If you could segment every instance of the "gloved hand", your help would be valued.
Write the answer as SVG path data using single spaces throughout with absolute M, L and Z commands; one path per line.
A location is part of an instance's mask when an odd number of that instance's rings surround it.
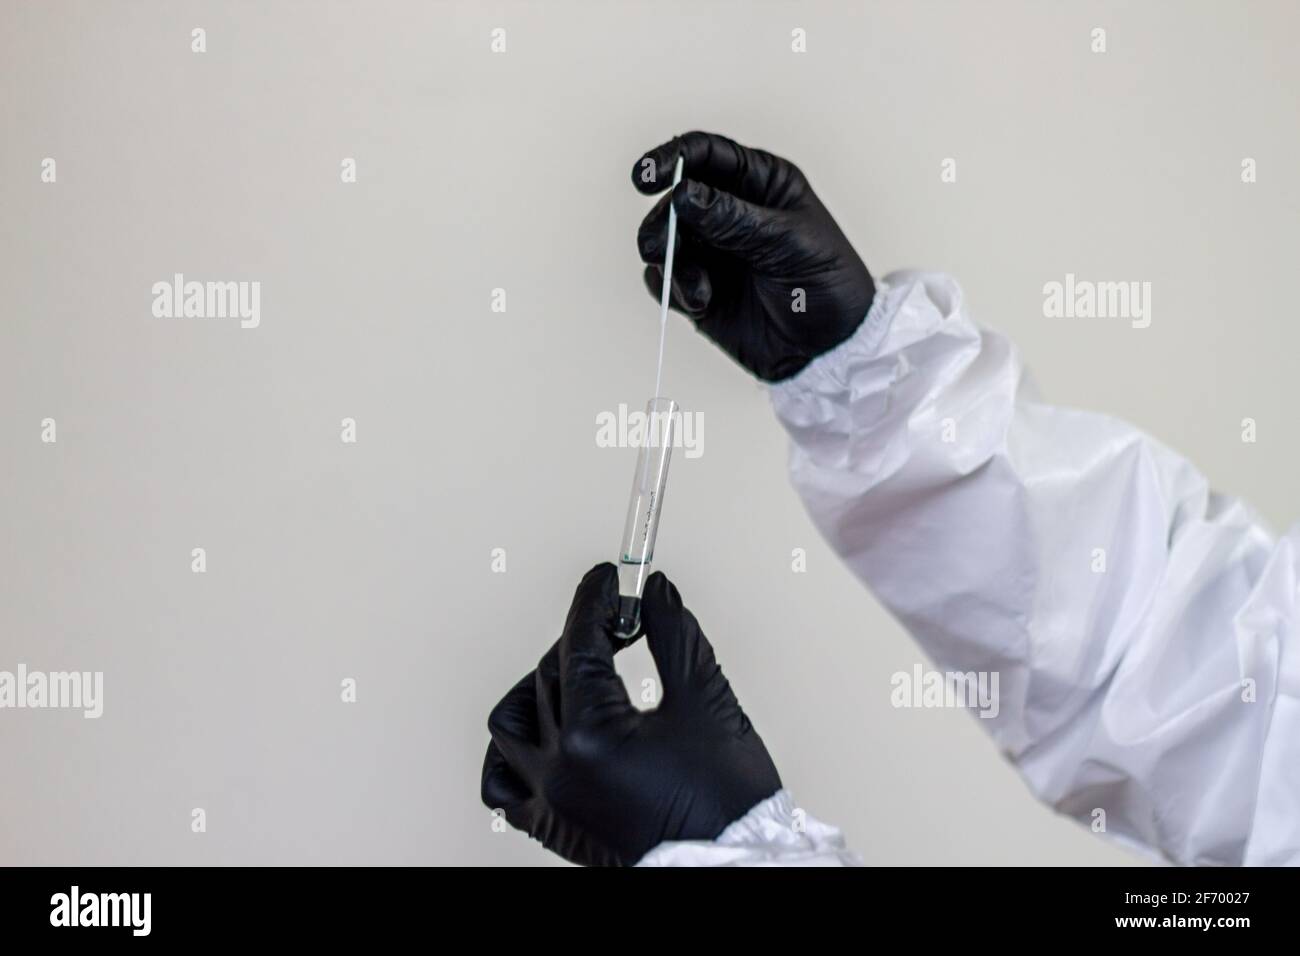
M 653 149 L 635 164 L 631 178 L 639 191 L 652 195 L 670 187 L 677 155 L 684 156 L 683 181 L 651 210 L 639 228 L 638 243 L 648 288 L 657 300 L 662 290 L 669 200 L 676 208 L 679 226 L 672 281 L 671 307 L 693 319 L 697 328 L 762 380 L 776 381 L 793 376 L 813 359 L 847 339 L 859 327 L 873 300 L 875 287 L 868 270 L 796 165 L 764 151 L 747 148 L 716 134 L 690 132 Z
M 605 562 L 589 571 L 577 588 L 561 638 L 542 659 L 496 706 L 488 719 L 491 737 L 482 772 L 481 795 L 487 807 L 503 809 L 508 822 L 570 861 L 587 865 L 630 865 L 665 840 L 709 840 L 781 788 L 779 775 L 763 744 L 736 700 L 695 617 L 683 607 L 677 590 L 662 573 L 654 573 L 645 585 L 641 611 L 644 631 L 662 682 L 662 696 L 657 710 L 642 713 L 634 708 L 613 665 L 618 591 L 615 567 Z

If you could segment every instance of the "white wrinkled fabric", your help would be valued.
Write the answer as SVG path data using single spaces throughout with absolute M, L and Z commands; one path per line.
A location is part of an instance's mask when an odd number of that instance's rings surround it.
M 999 672 L 1001 704 L 996 718 L 979 720 L 1042 801 L 1088 824 L 1104 809 L 1107 835 L 1182 864 L 1300 864 L 1300 655 L 1297 651 L 1297 530 L 1277 540 L 1245 503 L 1213 493 L 1193 465 L 1126 423 L 1101 415 L 1039 402 L 1010 343 L 968 318 L 957 283 L 941 274 L 898 273 L 885 278 L 864 324 L 852 338 L 771 391 L 778 416 L 792 437 L 790 474 L 814 521 L 846 563 L 917 639 L 939 670 Z M 1097 549 L 1104 549 L 1105 571 L 1094 571 Z
M 660 844 L 638 862 L 636 866 L 857 866 L 862 861 L 847 850 L 841 831 L 807 815 L 796 807 L 788 791 L 782 790 L 751 809 L 744 817 L 732 823 L 715 841 L 671 841 Z

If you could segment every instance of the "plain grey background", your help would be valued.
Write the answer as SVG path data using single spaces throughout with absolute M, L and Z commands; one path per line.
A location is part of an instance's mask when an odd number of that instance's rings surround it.
M 97 722 L 70 711 L 0 711 L 0 862 L 39 864 L 379 863 L 548 864 L 558 862 L 519 833 L 494 833 L 478 795 L 487 711 L 557 636 L 576 581 L 617 548 L 635 452 L 596 447 L 596 414 L 645 402 L 652 387 L 657 308 L 643 290 L 633 234 L 649 205 L 628 180 L 639 152 L 692 127 L 716 130 L 798 161 L 875 274 L 912 265 L 954 273 L 976 316 L 1017 341 L 1049 398 L 1130 418 L 1198 463 L 1219 488 L 1245 496 L 1280 528 L 1294 517 L 1297 162 L 1295 8 L 1291 3 L 422 3 L 4 2 L 0 6 L 0 444 L 0 669 L 103 670 L 106 710 Z M 693 608 L 800 805 L 841 827 L 868 863 L 1110 864 L 1137 860 L 1035 802 L 967 713 L 891 709 L 889 675 L 923 660 L 913 643 L 820 542 L 785 477 L 786 443 L 763 390 L 674 315 L 664 390 L 705 420 L 703 457 L 675 459 L 657 557 Z M 1152 324 L 1043 318 L 1042 286 L 1070 271 L 1084 278 L 1152 282 Z M 196 280 L 260 280 L 262 323 L 153 318 L 151 285 L 177 271 Z M 635 684 L 651 670 L 640 648 L 619 664 Z M 340 182 L 342 158 L 356 157 L 358 183 Z M 207 573 L 190 572 L 191 548 L 207 549 Z M 343 417 L 357 419 L 358 443 L 340 442 Z M 1242 418 L 1257 419 L 1259 442 L 1241 442 Z M 58 443 L 40 442 L 43 418 L 57 419 Z M 791 573 L 794 547 L 808 549 L 808 572 Z M 57 160 L 57 184 L 40 182 L 43 158 Z M 207 833 L 190 832 L 192 808 L 206 809 Z M 491 549 L 506 548 L 507 573 L 491 572 Z M 1240 181 L 1244 157 L 1257 160 L 1258 183 Z M 206 29 L 207 53 L 191 53 L 192 28 Z M 791 52 L 792 29 L 807 30 L 807 53 Z M 506 29 L 506 53 L 489 51 L 493 28 Z M 351 677 L 359 700 L 342 704 L 339 681 Z M 946 157 L 957 160 L 957 183 L 939 180 Z M 496 287 L 507 289 L 507 312 L 489 309 Z M 1095 27 L 1107 30 L 1107 52 L 1091 52 Z

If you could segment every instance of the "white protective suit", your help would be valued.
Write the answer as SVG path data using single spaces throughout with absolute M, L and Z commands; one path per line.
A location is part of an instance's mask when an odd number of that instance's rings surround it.
M 1193 465 L 1133 427 L 1104 415 L 1053 406 L 1038 400 L 1012 345 L 969 319 L 957 283 L 943 274 L 895 273 L 881 282 L 868 316 L 853 337 L 771 391 L 776 412 L 792 438 L 791 477 L 816 524 L 839 555 L 915 637 L 940 671 L 999 673 L 998 715 L 980 720 L 1041 801 L 1087 824 L 1103 808 L 1108 836 L 1182 865 L 1300 864 L 1300 627 L 1297 622 L 1299 528 L 1277 540 L 1245 503 L 1213 493 Z M 664 843 L 650 852 L 642 865 L 853 862 L 837 829 L 806 818 L 796 828 L 793 802 L 784 791 L 756 807 L 711 843 Z

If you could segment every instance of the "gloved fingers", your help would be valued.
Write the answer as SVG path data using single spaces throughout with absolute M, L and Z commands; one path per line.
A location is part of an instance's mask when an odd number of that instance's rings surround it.
M 489 714 L 488 727 L 494 746 L 517 771 L 525 776 L 530 775 L 538 768 L 540 757 L 540 731 L 538 721 L 538 704 L 534 672 L 523 677 L 498 703 Z
M 633 710 L 622 680 L 616 673 L 613 662 L 615 639 L 613 631 L 618 602 L 617 574 L 614 565 L 607 562 L 595 566 L 578 585 L 559 645 L 559 673 L 562 728 L 571 728 L 623 715 Z
M 678 590 L 662 572 L 654 572 L 646 582 L 641 603 L 641 614 L 647 642 L 663 685 L 662 701 L 666 706 L 674 698 L 697 692 L 720 672 L 710 643 L 703 633 L 695 616 L 684 607 Z
M 490 742 L 485 755 L 481 780 L 481 800 L 489 809 L 503 811 L 506 819 L 513 827 L 527 832 L 531 823 L 525 806 L 532 796 L 529 786 L 512 768 L 504 755 L 494 742 Z
M 553 740 L 558 736 L 561 716 L 560 709 L 559 643 L 557 640 L 541 659 L 534 673 L 534 691 L 537 703 L 536 711 L 539 729 L 539 740 L 543 742 Z
M 696 321 L 702 320 L 706 315 L 712 296 L 712 284 L 707 271 L 700 267 L 691 265 L 679 269 L 675 266 L 669 306 Z M 644 271 L 644 280 L 649 293 L 657 300 L 661 299 L 663 282 L 663 268 L 658 265 L 647 265 Z
M 661 197 L 643 219 L 638 229 L 637 236 L 638 253 L 644 263 L 662 265 L 665 261 L 668 215 L 673 193 L 668 193 Z M 674 265 L 674 271 L 685 264 L 696 262 L 701 252 L 705 251 L 700 245 L 678 230 L 676 237 Z
M 759 255 L 784 239 L 787 231 L 782 213 L 756 204 L 695 179 L 685 179 L 672 191 L 671 200 L 677 212 L 679 228 L 690 238 L 710 249 L 726 253 L 752 263 Z
M 638 228 L 637 237 L 638 253 L 643 262 L 654 264 L 662 264 L 665 258 L 668 212 L 672 194 L 668 193 L 659 198 L 643 219 Z M 681 234 L 677 238 L 677 253 L 681 251 Z
M 673 298 L 671 304 L 680 311 L 697 319 L 702 317 L 712 297 L 713 286 L 703 261 L 705 251 L 698 243 L 679 232 L 677 236 L 673 270 Z M 663 196 L 643 222 L 638 232 L 638 251 L 643 261 L 655 269 L 645 271 L 646 282 L 652 296 L 659 298 L 662 287 L 662 269 L 665 259 L 668 210 L 671 198 L 670 194 Z
M 754 201 L 762 201 L 774 184 L 773 180 L 784 173 L 784 178 L 799 174 L 794 165 L 766 151 L 743 146 L 722 135 L 697 131 L 692 131 L 661 144 L 645 154 L 633 165 L 632 178 L 637 189 L 646 195 L 653 195 L 671 186 L 677 157 L 683 156 L 684 176 L 704 182 Z

